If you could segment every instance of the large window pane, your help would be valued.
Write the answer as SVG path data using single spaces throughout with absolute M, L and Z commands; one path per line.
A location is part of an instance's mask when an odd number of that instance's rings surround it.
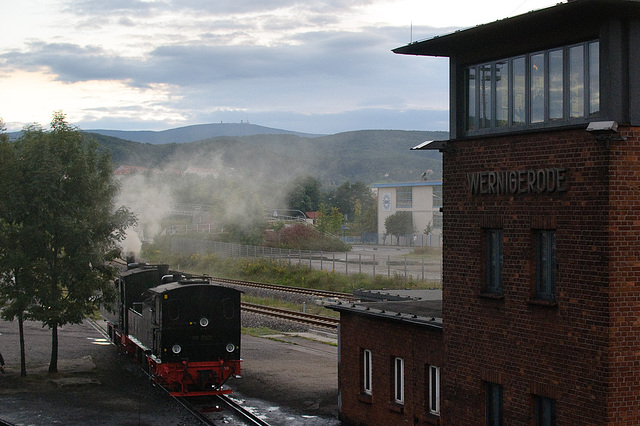
M 472 67 L 467 69 L 466 79 L 467 89 L 467 101 L 466 105 L 467 113 L 467 117 L 466 130 L 476 130 L 476 116 L 477 114 L 476 109 L 476 68 Z
M 512 61 L 513 75 L 513 85 L 512 89 L 513 105 L 513 114 L 512 119 L 513 125 L 525 125 L 525 103 L 526 105 L 525 96 L 525 57 L 517 58 Z
M 576 46 L 569 49 L 569 80 L 570 88 L 570 118 L 584 117 L 585 113 L 584 109 L 585 105 L 584 82 L 585 75 L 584 68 L 584 45 Z
M 531 110 L 530 119 L 531 123 L 538 123 L 544 121 L 545 93 L 545 88 L 544 84 L 545 76 L 545 71 L 544 54 L 538 54 L 530 55 L 530 83 L 531 101 L 530 99 Z
M 492 113 L 491 102 L 492 97 L 491 84 L 491 64 L 484 64 L 479 67 L 480 86 L 479 105 L 479 116 L 480 120 L 479 125 L 480 128 L 487 128 L 491 126 Z
M 509 82 L 509 69 L 507 60 L 495 63 L 496 97 L 495 126 L 500 127 L 508 125 L 508 102 L 509 96 L 508 92 Z
M 563 50 L 556 50 L 549 53 L 549 119 L 551 120 L 562 119 L 564 114 L 563 89 Z
M 586 121 L 600 110 L 599 42 L 597 40 L 572 46 L 559 47 L 518 57 L 507 58 L 484 64 L 478 64 L 465 68 L 465 131 L 472 135 L 480 130 L 490 130 L 497 133 L 512 127 L 514 131 L 519 128 L 540 125 L 559 126 L 571 118 Z
M 599 72 L 599 42 L 594 42 L 589 44 L 589 114 L 592 115 L 598 113 L 600 108 L 600 95 Z

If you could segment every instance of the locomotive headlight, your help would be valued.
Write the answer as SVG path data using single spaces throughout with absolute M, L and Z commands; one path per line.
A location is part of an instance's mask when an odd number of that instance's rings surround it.
M 206 317 L 202 317 L 199 321 L 200 326 L 203 327 L 207 327 L 209 323 L 209 321 Z
M 228 343 L 226 346 L 226 351 L 230 353 L 232 353 L 235 349 L 235 345 L 232 343 Z
M 177 355 L 178 354 L 180 353 L 182 349 L 180 345 L 178 344 L 174 344 L 172 347 L 172 352 Z

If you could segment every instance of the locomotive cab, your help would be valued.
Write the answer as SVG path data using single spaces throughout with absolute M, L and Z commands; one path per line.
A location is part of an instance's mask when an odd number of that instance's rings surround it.
M 153 325 L 152 338 L 153 353 L 163 362 L 197 362 L 215 359 L 226 360 L 240 360 L 240 291 L 211 284 L 207 281 L 187 280 L 162 285 L 149 290 L 144 304 Z

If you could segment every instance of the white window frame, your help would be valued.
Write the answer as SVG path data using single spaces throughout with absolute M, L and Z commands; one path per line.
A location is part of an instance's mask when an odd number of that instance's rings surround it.
M 364 394 L 371 395 L 372 393 L 372 354 L 370 350 L 366 349 L 363 352 L 363 390 Z
M 396 403 L 400 404 L 404 404 L 404 399 L 405 395 L 404 388 L 404 360 L 399 357 L 394 357 L 394 399 Z
M 436 415 L 440 415 L 440 367 L 435 366 L 431 365 L 429 368 L 429 413 Z

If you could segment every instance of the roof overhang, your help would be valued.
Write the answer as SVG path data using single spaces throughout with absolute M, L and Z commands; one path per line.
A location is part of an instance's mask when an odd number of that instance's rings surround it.
M 335 311 L 376 318 L 386 321 L 409 323 L 421 326 L 426 326 L 441 330 L 442 328 L 442 320 L 441 316 L 426 316 L 417 314 L 374 308 L 363 304 L 347 303 L 349 304 L 337 303 L 324 306 Z
M 496 51 L 503 55 L 513 55 L 552 47 L 558 43 L 566 44 L 587 40 L 591 37 L 598 37 L 601 22 L 614 17 L 640 17 L 640 0 L 575 0 L 547 8 L 463 30 L 426 40 L 414 42 L 392 50 L 398 54 L 453 57 L 460 56 L 473 56 L 474 51 Z M 545 37 L 537 37 L 538 33 Z

